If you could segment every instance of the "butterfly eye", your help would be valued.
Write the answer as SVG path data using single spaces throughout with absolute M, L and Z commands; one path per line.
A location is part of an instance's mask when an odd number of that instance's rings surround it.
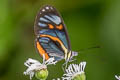
M 52 29 L 54 28 L 54 26 L 50 24 L 48 24 L 49 28 Z
M 56 26 L 57 29 L 62 30 L 63 28 L 62 24 L 58 25 L 60 26 Z

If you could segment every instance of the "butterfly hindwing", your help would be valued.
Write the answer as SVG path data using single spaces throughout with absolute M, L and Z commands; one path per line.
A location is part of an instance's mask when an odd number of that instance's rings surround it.
M 55 57 L 56 60 L 60 60 L 63 59 L 65 54 L 64 53 L 63 47 L 60 45 L 63 44 L 67 50 L 70 50 L 71 48 L 70 43 L 66 29 L 66 28 L 63 21 L 61 17 L 54 7 L 50 6 L 46 5 L 48 6 L 44 6 L 43 9 L 42 7 L 36 17 L 34 28 L 36 37 L 36 42 L 35 42 L 37 49 L 41 55 L 43 54 L 42 51 L 45 53 L 46 53 L 46 56 L 51 57 Z M 41 51 L 38 50 L 41 49 L 43 50 Z M 39 45 L 40 47 L 37 46 Z
M 46 53 L 49 53 L 47 54 L 51 57 L 55 57 L 55 60 L 60 61 L 58 60 L 64 59 L 64 55 L 63 57 L 64 53 L 63 54 L 62 50 L 60 50 L 60 48 L 56 45 L 54 41 L 50 40 L 50 38 L 43 37 L 41 38 L 42 37 L 38 38 L 37 42 L 38 40 L 40 44 L 43 48 L 44 48 Z

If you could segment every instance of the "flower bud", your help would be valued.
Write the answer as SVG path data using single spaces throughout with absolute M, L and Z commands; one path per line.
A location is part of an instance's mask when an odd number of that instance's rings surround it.
M 84 73 L 80 74 L 79 74 L 75 76 L 74 77 L 72 80 L 86 80 L 86 77 Z
M 46 69 L 41 69 L 43 70 L 39 70 L 35 72 L 35 77 L 40 80 L 46 80 L 48 76 L 48 70 Z

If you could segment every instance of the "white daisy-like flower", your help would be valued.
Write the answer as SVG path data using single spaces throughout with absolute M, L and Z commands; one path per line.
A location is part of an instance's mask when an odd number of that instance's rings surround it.
M 115 75 L 115 78 L 118 80 L 120 80 L 120 76 Z
M 62 79 L 65 80 L 70 80 L 74 79 L 77 75 L 80 75 L 86 73 L 84 71 L 86 64 L 86 62 L 82 62 L 78 65 L 79 64 L 70 64 L 68 68 L 64 71 L 66 71 L 65 75 L 64 73 Z
M 56 64 L 57 61 L 54 61 L 54 58 L 49 58 L 46 62 L 45 60 L 45 56 L 43 54 L 43 63 L 41 63 L 38 61 L 34 59 L 29 58 L 24 64 L 24 65 L 28 67 L 26 71 L 23 73 L 26 75 L 30 75 L 30 79 L 32 79 L 32 78 L 35 74 L 35 72 L 43 69 L 47 69 L 47 65 L 54 64 Z

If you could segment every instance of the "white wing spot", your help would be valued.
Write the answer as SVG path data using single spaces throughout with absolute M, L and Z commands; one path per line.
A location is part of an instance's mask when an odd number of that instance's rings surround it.
M 49 7 L 46 7 L 46 9 L 49 9 Z
M 42 9 L 43 13 L 45 10 L 46 9 Z

